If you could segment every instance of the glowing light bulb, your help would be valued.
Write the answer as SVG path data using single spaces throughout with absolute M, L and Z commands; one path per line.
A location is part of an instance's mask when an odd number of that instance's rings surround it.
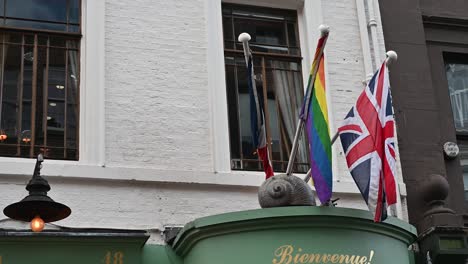
M 40 217 L 41 216 L 35 216 L 31 221 L 30 225 L 33 232 L 41 232 L 44 228 L 45 223 L 44 222 Z
M 1 134 L 0 132 L 0 141 L 3 141 L 7 139 L 7 135 L 5 134 Z

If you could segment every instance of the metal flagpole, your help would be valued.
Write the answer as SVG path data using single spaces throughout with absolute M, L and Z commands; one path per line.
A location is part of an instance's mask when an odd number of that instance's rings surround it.
M 249 58 L 251 55 L 251 53 L 248 42 L 250 41 L 251 37 L 248 33 L 241 33 L 238 38 L 238 41 L 243 43 L 243 47 L 246 65 L 248 67 Z M 253 66 L 253 59 L 252 61 L 252 73 L 251 71 L 252 88 L 254 95 L 257 117 L 257 127 L 260 128 L 261 126 L 261 112 L 259 108 L 259 104 L 256 86 L 254 75 Z
M 300 137 L 302 130 L 304 126 L 304 120 L 301 118 L 299 118 L 293 142 L 286 172 L 288 176 L 292 174 L 294 161 L 297 153 L 299 137 Z M 318 61 L 314 61 L 311 69 L 311 74 L 310 81 L 312 86 L 315 81 L 321 58 L 323 53 L 323 49 L 326 43 L 326 39 L 325 39 L 321 49 L 320 48 L 318 56 L 314 57 L 314 60 L 317 58 L 319 59 Z M 319 29 L 321 33 L 321 38 L 329 35 L 329 27 L 324 25 L 320 25 Z M 313 89 L 311 88 L 305 96 L 304 107 L 308 106 L 311 98 L 311 94 Z M 304 111 L 305 119 L 307 118 L 308 111 Z

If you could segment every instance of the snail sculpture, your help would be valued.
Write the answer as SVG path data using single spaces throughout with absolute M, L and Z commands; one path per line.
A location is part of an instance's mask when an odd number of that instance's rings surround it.
M 283 174 L 280 174 L 272 177 L 262 183 L 259 189 L 258 194 L 259 203 L 262 208 L 289 206 L 309 206 L 316 205 L 313 192 L 307 183 L 302 179 L 296 176 Z

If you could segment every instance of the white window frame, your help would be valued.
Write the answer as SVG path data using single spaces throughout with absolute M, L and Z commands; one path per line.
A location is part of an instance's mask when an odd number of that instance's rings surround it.
M 105 159 L 105 140 L 104 135 L 105 129 L 104 104 L 105 70 L 104 65 L 105 43 L 104 38 L 105 34 L 105 0 L 81 0 L 82 16 L 81 27 L 83 36 L 81 40 L 80 55 L 80 85 L 79 149 L 79 161 L 50 160 L 46 161 L 53 170 L 60 170 L 67 166 L 87 165 L 88 166 L 103 166 Z M 35 163 L 34 159 L 20 158 L 0 157 L 0 166 L 2 174 L 31 174 L 32 172 L 29 166 L 21 166 L 22 163 Z
M 261 6 L 273 8 L 290 9 L 298 11 L 298 21 L 301 51 L 303 58 L 302 68 L 303 80 L 307 80 L 310 67 L 307 62 L 311 61 L 312 51 L 304 47 L 313 47 L 319 35 L 318 26 L 322 23 L 321 6 L 321 1 L 305 1 L 259 0 L 255 1 L 241 0 L 208 0 L 206 13 L 207 19 L 208 45 L 208 83 L 211 97 L 212 115 L 213 149 L 214 171 L 217 173 L 227 173 L 250 174 L 249 177 L 264 177 L 263 172 L 231 171 L 231 162 L 229 142 L 228 115 L 227 104 L 225 98 L 227 99 L 226 90 L 223 37 L 222 16 L 221 7 L 222 3 L 230 3 Z

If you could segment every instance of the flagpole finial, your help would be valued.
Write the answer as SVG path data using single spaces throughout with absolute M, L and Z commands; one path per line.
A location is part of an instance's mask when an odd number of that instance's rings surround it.
M 386 62 L 387 66 L 396 61 L 398 57 L 396 52 L 392 50 L 391 50 L 386 53 L 387 57 Z
M 241 33 L 238 37 L 238 41 L 243 43 L 251 40 L 251 36 L 247 33 L 243 32 L 245 33 Z
M 328 34 L 330 29 L 329 30 L 329 26 L 322 24 L 319 27 L 319 29 L 321 33 L 321 35 L 322 37 Z

